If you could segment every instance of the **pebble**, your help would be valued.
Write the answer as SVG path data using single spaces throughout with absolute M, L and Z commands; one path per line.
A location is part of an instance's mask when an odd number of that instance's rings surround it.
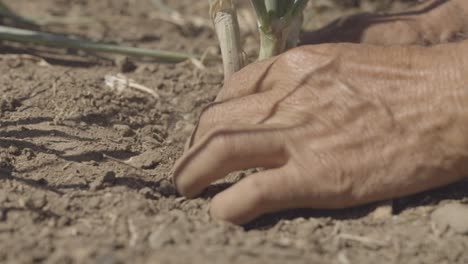
M 440 228 L 444 230 L 448 228 L 452 229 L 454 231 L 459 234 L 468 235 L 468 206 L 456 203 L 452 203 L 441 206 L 434 211 L 431 216 L 432 221 Z
M 168 196 L 176 195 L 176 193 L 177 193 L 173 184 L 168 180 L 165 180 L 165 179 L 160 182 L 160 187 L 159 185 L 158 190 L 162 195 L 167 197 Z

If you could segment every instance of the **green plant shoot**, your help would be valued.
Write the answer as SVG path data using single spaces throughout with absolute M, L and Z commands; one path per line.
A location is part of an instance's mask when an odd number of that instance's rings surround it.
M 259 61 L 279 54 L 297 45 L 303 20 L 303 12 L 309 0 L 251 0 L 253 6 L 256 12 L 260 37 L 260 44 Z

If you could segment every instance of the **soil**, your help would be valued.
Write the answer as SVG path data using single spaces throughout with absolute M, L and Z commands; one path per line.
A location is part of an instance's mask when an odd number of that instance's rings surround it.
M 7 43 L 2 43 L 0 50 L 0 262 L 9 263 L 289 263 L 468 263 L 468 236 L 450 228 L 450 218 L 444 218 L 443 228 L 437 222 L 441 215 L 451 214 L 449 209 L 431 218 L 432 212 L 446 204 L 468 207 L 468 180 L 441 189 L 385 203 L 338 211 L 297 210 L 266 216 L 244 227 L 212 220 L 207 212 L 212 194 L 225 187 L 222 183 L 211 187 L 201 198 L 190 200 L 178 196 L 169 179 L 174 162 L 183 152 L 184 143 L 196 123 L 201 108 L 214 99 L 222 84 L 223 79 L 219 62 L 212 63 L 204 69 L 187 62 L 174 65 L 143 61 L 129 61 L 125 58 L 85 53 L 80 51 L 51 49 Z M 69 19 L 43 25 L 44 30 L 134 46 L 200 53 L 213 49 L 217 52 L 216 41 L 211 28 L 191 26 L 182 27 L 158 18 L 158 11 L 146 0 L 38 0 L 3 1 L 20 14 L 38 18 L 64 17 Z M 353 1 L 323 1 L 316 1 L 316 17 L 310 27 L 318 27 L 337 16 L 357 11 L 384 11 L 402 9 L 409 1 L 361 1 L 361 5 L 350 9 Z M 120 72 L 159 93 L 159 100 L 130 88 L 116 92 L 105 85 L 104 76 Z M 171 7 L 188 16 L 206 17 L 206 1 L 174 1 L 167 1 Z M 248 33 L 245 39 L 252 51 L 255 40 Z

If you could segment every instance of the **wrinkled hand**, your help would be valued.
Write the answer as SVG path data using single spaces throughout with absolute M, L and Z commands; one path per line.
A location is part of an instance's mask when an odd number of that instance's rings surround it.
M 468 1 L 464 0 L 428 0 L 406 12 L 386 15 L 364 13 L 338 19 L 320 30 L 305 33 L 302 37 L 302 44 L 336 43 L 341 42 L 363 43 L 381 45 L 402 45 L 417 44 L 422 45 L 444 43 L 459 39 L 468 34 Z
M 180 193 L 188 197 L 197 196 L 211 183 L 234 171 L 251 168 L 261 167 L 266 169 L 247 177 L 214 197 L 211 204 L 211 214 L 218 218 L 240 224 L 245 223 L 263 214 L 289 208 L 341 208 L 418 192 L 455 181 L 466 172 L 468 146 L 467 89 L 461 85 L 468 83 L 465 67 L 456 67 L 461 61 L 454 53 L 460 45 L 456 44 L 432 48 L 412 48 L 382 47 L 346 44 L 301 47 L 270 60 L 251 65 L 238 73 L 226 84 L 215 102 L 204 111 L 192 140 L 190 148 L 176 164 L 174 178 L 176 186 Z

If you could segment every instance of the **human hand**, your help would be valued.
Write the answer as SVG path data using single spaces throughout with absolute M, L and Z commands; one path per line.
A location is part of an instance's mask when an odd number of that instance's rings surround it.
M 444 43 L 460 39 L 468 34 L 468 1 L 464 0 L 429 0 L 405 12 L 394 14 L 385 15 L 365 13 L 358 14 L 338 19 L 321 29 L 303 34 L 302 39 L 302 44 L 336 43 L 341 42 L 363 43 L 381 45 L 404 45 L 415 44 L 422 45 Z
M 216 101 L 203 112 L 189 149 L 177 162 L 174 171 L 174 182 L 179 192 L 188 197 L 196 197 L 211 183 L 234 171 L 262 166 L 265 170 L 249 176 L 214 197 L 211 203 L 211 212 L 214 217 L 240 224 L 248 222 L 263 214 L 291 208 L 343 208 L 418 192 L 455 181 L 467 173 L 468 137 L 468 98 L 466 60 L 462 62 L 460 47 L 468 45 L 450 44 L 432 48 L 412 47 L 383 47 L 347 44 L 303 46 L 269 60 L 251 65 L 236 74 L 225 84 Z

